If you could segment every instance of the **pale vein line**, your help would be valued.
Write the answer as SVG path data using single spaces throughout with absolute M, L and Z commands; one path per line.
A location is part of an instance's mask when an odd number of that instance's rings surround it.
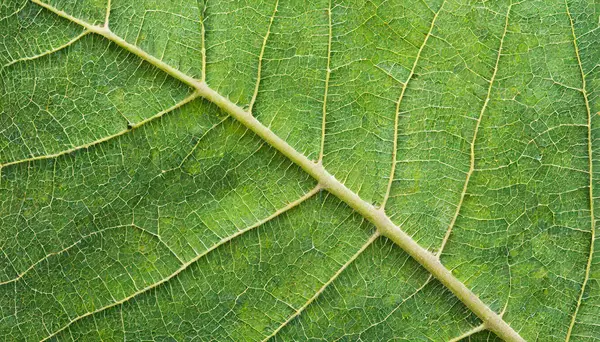
M 323 293 L 330 284 L 334 282 L 345 269 L 350 265 L 380 236 L 380 234 L 377 230 L 358 251 L 339 269 L 335 273 L 327 282 L 323 284 L 321 288 L 306 302 L 298 309 L 270 335 L 263 339 L 263 342 L 265 342 L 276 336 L 280 331 L 298 316 L 312 303 Z
M 418 51 L 412 67 L 406 81 L 402 83 L 402 89 L 396 104 L 394 124 L 394 135 L 392 155 L 392 162 L 390 174 L 385 195 L 383 200 L 380 206 L 381 210 L 385 210 L 385 206 L 389 198 L 394 178 L 397 161 L 397 154 L 398 132 L 400 108 L 404 95 L 413 76 L 421 56 L 421 54 L 424 49 L 429 38 L 432 34 L 436 20 L 446 1 L 444 0 L 437 11 L 434 15 L 430 25 L 429 30 L 422 43 Z
M 107 6 L 106 10 L 104 23 L 104 27 L 107 28 L 109 27 L 109 18 L 111 11 L 111 0 L 107 0 Z
M 405 86 L 405 82 L 400 80 L 397 78 L 387 70 L 378 65 L 374 64 L 373 65 L 374 67 L 380 70 L 392 79 L 399 83 L 400 85 Z
M 471 329 L 456 337 L 449 340 L 448 342 L 458 342 L 479 332 L 486 330 L 486 326 L 484 322 L 478 326 Z M 507 301 L 500 315 L 502 318 L 505 313 L 508 306 L 508 298 Z M 509 296 L 508 296 L 510 299 L 510 292 L 509 290 Z
M 201 82 L 169 65 L 161 60 L 149 54 L 140 48 L 128 42 L 115 34 L 108 28 L 94 25 L 84 21 L 39 0 L 29 0 L 32 2 L 56 14 L 57 15 L 83 27 L 94 33 L 104 37 L 121 47 L 130 52 L 145 60 L 152 65 L 189 86 L 197 89 L 206 86 Z
M 497 74 L 499 63 L 502 53 L 504 40 L 507 32 L 512 4 L 510 4 L 506 13 L 504 29 L 501 37 L 495 63 L 491 79 L 490 79 L 486 96 L 478 118 L 476 123 L 472 139 L 470 143 L 470 164 L 460 196 L 459 202 L 456 208 L 455 212 L 444 236 L 438 256 L 440 255 L 450 236 L 453 228 L 460 213 L 467 191 L 470 179 L 475 169 L 475 145 L 480 125 L 486 109 L 490 100 L 491 93 L 493 88 L 493 84 Z
M 125 224 L 102 229 L 85 235 L 81 236 L 81 238 L 68 246 L 58 251 L 49 253 L 32 264 L 26 269 L 15 277 L 11 279 L 4 281 L 0 282 L 0 286 L 16 282 L 25 276 L 29 272 L 38 265 L 53 256 L 62 254 L 68 251 L 79 244 L 86 239 L 96 235 L 102 234 L 104 232 L 115 229 L 135 226 L 131 224 Z M 135 227 L 151 235 L 157 236 L 139 227 Z
M 147 61 L 180 81 L 196 89 L 200 95 L 234 117 L 242 124 L 305 171 L 312 177 L 318 181 L 321 186 L 343 201 L 376 226 L 379 232 L 395 243 L 412 257 L 433 275 L 473 312 L 485 322 L 490 330 L 500 337 L 510 341 L 525 341 L 522 337 L 485 304 L 481 299 L 468 288 L 445 267 L 434 254 L 421 246 L 399 227 L 395 225 L 385 213 L 363 199 L 328 172 L 321 164 L 315 163 L 294 148 L 255 118 L 252 114 L 238 106 L 205 84 L 180 71 L 124 40 L 107 29 L 89 24 L 38 0 L 30 0 L 60 16 L 88 28 L 93 32 L 103 36 L 128 51 Z
M 201 59 L 202 57 L 201 66 L 201 81 L 206 83 L 206 34 L 204 21 L 205 19 L 205 14 L 208 0 L 204 0 L 206 1 L 203 1 L 203 5 L 204 5 L 200 12 L 201 35 Z
M 580 55 L 574 26 L 574 22 L 571 14 L 567 0 L 565 0 L 566 9 L 570 24 L 573 41 L 573 44 L 581 75 L 582 81 L 582 86 L 581 91 L 585 101 L 587 116 L 588 163 L 589 173 L 589 200 L 591 224 L 591 238 L 590 249 L 583 282 L 575 310 L 572 317 L 565 340 L 569 342 L 583 298 L 591 270 L 595 239 L 595 219 L 594 208 L 593 185 L 593 165 L 591 120 L 592 118 L 591 111 L 586 88 L 586 80 Z
M 430 274 L 428 277 L 418 288 L 405 298 L 380 321 L 372 324 L 368 327 L 362 331 L 358 334 L 361 335 L 373 327 L 379 325 L 384 322 L 385 322 L 402 306 L 409 300 L 414 297 L 424 289 L 433 279 L 433 275 Z M 438 250 L 438 255 L 442 253 L 443 247 Z
M 322 163 L 323 158 L 324 154 L 324 150 L 326 127 L 326 123 L 327 103 L 329 83 L 331 71 L 330 65 L 331 59 L 332 33 L 332 11 L 331 0 L 330 0 L 328 7 L 328 37 L 327 60 L 327 66 L 326 73 L 324 94 L 323 98 L 322 115 L 321 140 L 320 150 L 318 160 L 319 163 Z
M 137 291 L 130 295 L 124 298 L 107 305 L 81 315 L 73 319 L 62 327 L 40 341 L 47 341 L 66 329 L 74 323 L 86 317 L 93 315 L 97 313 L 122 304 L 141 294 L 149 291 L 172 279 L 192 265 L 200 259 L 219 247 L 229 242 L 237 237 L 262 225 L 270 221 L 302 203 L 316 194 L 321 190 L 321 186 L 317 186 L 296 200 L 279 209 L 269 216 L 244 229 L 240 230 L 229 236 L 220 240 L 209 248 L 188 261 L 173 273 L 157 282 Z
M 76 151 L 89 148 L 96 145 L 110 140 L 123 135 L 149 122 L 157 119 L 170 112 L 179 108 L 197 98 L 201 95 L 197 92 L 194 92 L 183 100 L 168 108 L 152 116 L 134 124 L 130 124 L 128 128 L 113 134 L 94 141 L 52 154 L 38 156 L 7 162 L 3 164 L 0 164 L 0 169 L 9 166 L 34 161 L 56 158 Z
M 449 340 L 448 342 L 456 342 L 460 341 L 477 333 L 485 330 L 485 324 L 482 324 L 478 326 L 468 331 L 467 331 L 459 336 L 456 337 Z
M 178 167 L 179 168 L 181 168 L 185 162 L 195 151 L 199 145 L 203 140 L 203 138 L 216 128 L 222 124 L 228 119 L 231 117 L 227 116 L 223 118 L 223 119 L 216 123 L 212 126 L 201 136 L 193 147 L 187 155 L 183 158 Z
M 255 102 L 258 95 L 260 83 L 261 81 L 262 65 L 264 54 L 269 36 L 270 34 L 272 25 L 278 9 L 279 0 L 276 0 L 273 12 L 270 18 L 269 25 L 268 23 L 267 31 L 264 37 L 259 56 L 258 61 L 257 75 L 257 79 L 255 85 L 254 92 L 247 111 L 252 113 L 253 107 Z
M 425 286 L 428 285 L 433 278 L 432 275 L 429 275 L 428 279 L 418 288 L 405 298 L 389 313 L 381 320 L 377 322 L 373 323 L 359 333 L 359 337 L 360 336 L 370 329 L 387 321 L 398 309 L 412 298 L 416 296 L 420 291 L 422 291 Z
M 11 13 L 6 15 L 7 16 L 1 17 L 0 16 L 0 21 L 3 21 L 11 17 L 16 15 L 20 12 L 27 6 L 27 2 L 24 1 L 22 6 Z
M 24 61 L 29 61 L 33 60 L 52 54 L 68 47 L 79 40 L 90 32 L 89 30 L 84 30 L 83 32 L 70 40 L 64 44 L 58 47 L 43 52 L 37 55 L 25 57 L 20 58 L 9 62 L 2 67 L 5 68 L 17 63 Z
M 70 245 L 58 251 L 53 252 L 49 253 L 35 262 L 22 272 L 15 277 L 11 279 L 4 281 L 0 281 L 0 286 L 12 283 L 17 281 L 24 277 L 25 275 L 38 265 L 53 256 L 62 254 L 68 251 L 90 237 L 101 234 L 104 232 L 115 229 L 129 227 L 137 229 L 141 231 L 145 234 L 147 234 L 158 239 L 161 244 L 165 247 L 183 264 L 184 262 L 164 241 L 160 235 L 151 232 L 146 229 L 139 226 L 134 223 L 129 224 L 120 225 L 102 229 L 82 236 L 76 241 Z
M 139 230 L 147 234 L 156 238 L 168 251 L 182 264 L 186 263 L 185 262 L 162 238 L 159 233 L 154 233 L 142 227 L 135 224 L 136 223 L 132 223 L 128 226 L 130 226 Z
M 449 237 L 455 222 L 457 218 L 465 196 L 470 177 L 474 170 L 475 162 L 475 150 L 474 148 L 478 130 L 482 118 L 490 98 L 493 83 L 497 73 L 500 57 L 502 52 L 503 42 L 507 32 L 509 15 L 511 10 L 512 4 L 509 5 L 505 19 L 505 26 L 500 40 L 499 47 L 494 68 L 491 79 L 489 82 L 488 91 L 478 118 L 471 144 L 471 152 L 470 169 L 467 174 L 459 202 L 454 216 L 450 223 L 444 238 L 436 254 L 438 258 L 441 256 Z M 423 289 L 433 278 L 431 274 L 426 281 L 416 290 L 399 304 L 384 318 L 382 322 L 386 321 L 394 313 L 409 299 L 413 297 Z M 481 324 L 484 326 L 485 329 L 485 324 Z

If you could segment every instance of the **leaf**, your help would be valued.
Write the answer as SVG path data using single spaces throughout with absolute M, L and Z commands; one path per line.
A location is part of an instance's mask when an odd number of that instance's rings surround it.
M 120 1 L 9 0 L 0 4 L 0 331 L 1 340 L 443 340 L 600 340 L 600 254 L 598 237 L 600 138 L 599 72 L 600 6 L 587 0 L 476 1 L 460 0 L 390 1 Z

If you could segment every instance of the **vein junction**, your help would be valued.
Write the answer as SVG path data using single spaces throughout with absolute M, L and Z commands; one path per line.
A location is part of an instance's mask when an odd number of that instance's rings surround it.
M 35 3 L 70 21 L 80 25 L 89 31 L 104 37 L 182 82 L 195 89 L 198 95 L 215 104 L 260 137 L 267 143 L 276 149 L 318 181 L 319 187 L 327 190 L 354 209 L 377 227 L 378 233 L 385 236 L 394 242 L 410 255 L 451 291 L 472 311 L 484 322 L 485 327 L 507 341 L 523 341 L 523 338 L 483 302 L 445 267 L 441 263 L 438 256 L 422 247 L 396 225 L 392 221 L 386 214 L 361 198 L 332 175 L 319 163 L 314 162 L 299 152 L 256 119 L 251 113 L 241 108 L 208 86 L 204 81 L 200 81 L 176 69 L 111 32 L 106 22 L 103 26 L 96 26 L 74 17 L 50 5 L 44 3 L 39 0 L 31 0 Z M 175 276 L 175 274 L 158 283 L 154 287 L 165 282 Z M 74 319 L 70 324 L 90 314 Z M 113 305 L 119 305 L 120 301 Z

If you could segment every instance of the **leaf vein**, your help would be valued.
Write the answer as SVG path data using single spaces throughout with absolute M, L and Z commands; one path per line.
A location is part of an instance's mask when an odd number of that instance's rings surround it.
M 279 0 L 276 0 L 273 12 L 269 20 L 269 25 L 268 23 L 267 31 L 263 39 L 263 43 L 262 44 L 260 53 L 258 57 L 257 78 L 255 84 L 254 92 L 247 110 L 248 112 L 252 113 L 253 108 L 258 95 L 261 80 L 262 66 L 264 54 L 269 36 L 270 34 L 272 25 L 275 17 L 278 10 Z
M 476 123 L 472 139 L 470 143 L 470 162 L 469 169 L 466 176 L 457 207 L 442 241 L 438 256 L 440 256 L 451 234 L 453 228 L 460 213 L 467 191 L 470 179 L 475 170 L 475 145 L 480 125 L 489 102 L 491 93 L 493 88 L 493 84 L 496 77 L 501 56 L 504 42 L 508 28 L 510 12 L 512 8 L 512 4 L 509 4 L 505 19 L 505 23 L 502 35 L 500 41 L 492 76 L 489 82 L 488 90 L 478 117 Z
M 390 174 L 385 195 L 380 207 L 383 211 L 389 198 L 394 178 L 397 161 L 398 130 L 399 123 L 400 109 L 403 98 L 407 88 L 414 74 L 422 53 L 426 45 L 428 40 L 432 35 L 436 20 L 441 12 L 446 1 L 444 0 L 437 12 L 435 12 L 428 31 L 418 51 L 409 74 L 405 82 L 402 83 L 402 89 L 396 104 L 394 123 L 394 135 L 392 153 L 392 161 Z
M 285 321 L 268 336 L 262 341 L 265 342 L 276 336 L 280 331 L 297 317 L 325 291 L 331 283 L 332 284 L 361 254 L 381 235 L 377 230 L 361 247 L 342 267 L 338 269 L 330 279 L 322 285 L 312 297 L 299 308 Z
M 587 141 L 588 163 L 589 184 L 588 185 L 589 190 L 590 224 L 590 230 L 591 236 L 590 249 L 586 265 L 584 278 L 581 289 L 573 315 L 564 341 L 569 342 L 583 298 L 590 275 L 592 262 L 593 258 L 595 238 L 595 217 L 594 208 L 593 185 L 593 167 L 592 138 L 592 127 L 591 123 L 592 117 L 590 105 L 586 88 L 586 75 L 583 68 L 576 36 L 573 17 L 570 12 L 568 1 L 565 0 L 566 13 L 569 20 L 575 54 L 580 72 L 582 83 L 581 92 L 583 96 L 586 108 L 587 120 Z
M 57 47 L 43 52 L 36 55 L 29 56 L 16 59 L 4 64 L 2 68 L 5 68 L 20 62 L 26 61 L 30 61 L 46 56 L 67 48 L 78 41 L 86 35 L 91 32 L 88 30 L 84 30 L 82 33 L 76 36 L 67 42 Z
M 327 56 L 327 60 L 325 80 L 325 86 L 323 98 L 322 115 L 321 135 L 320 150 L 318 160 L 319 163 L 322 163 L 324 152 L 325 143 L 326 123 L 327 104 L 329 87 L 330 76 L 332 71 L 331 68 L 331 52 L 333 27 L 332 26 L 332 11 L 331 0 L 330 0 L 328 4 L 327 15 L 328 13 L 328 37 Z
M 165 283 L 174 278 L 202 258 L 219 247 L 248 232 L 257 228 L 279 216 L 296 207 L 316 194 L 321 191 L 321 187 L 317 186 L 296 200 L 279 209 L 269 216 L 256 223 L 233 234 L 227 237 L 222 239 L 204 251 L 188 261 L 184 263 L 177 270 L 166 277 L 144 288 L 139 290 L 128 296 L 112 303 L 78 316 L 71 320 L 62 327 L 53 332 L 48 336 L 41 340 L 42 342 L 50 339 L 66 329 L 74 323 L 84 318 L 122 304 Z
M 56 153 L 44 155 L 35 156 L 23 159 L 5 162 L 4 164 L 0 164 L 0 170 L 5 167 L 34 161 L 57 158 L 83 149 L 87 149 L 98 144 L 114 139 L 142 126 L 163 116 L 164 115 L 177 109 L 192 101 L 200 96 L 196 91 L 183 100 L 164 110 L 156 114 L 137 123 L 129 125 L 127 128 L 110 135 L 104 137 L 88 143 L 70 148 Z
M 343 201 L 376 226 L 379 232 L 394 242 L 417 261 L 444 285 L 473 312 L 483 320 L 489 329 L 493 331 L 500 337 L 510 341 L 523 341 L 522 337 L 503 320 L 498 314 L 493 311 L 443 265 L 435 255 L 421 246 L 400 228 L 394 224 L 386 214 L 376 208 L 370 203 L 364 200 L 329 173 L 321 164 L 315 163 L 299 152 L 249 113 L 209 87 L 204 83 L 182 72 L 135 46 L 129 43 L 106 28 L 92 25 L 70 15 L 39 0 L 30 0 L 62 17 L 84 26 L 93 32 L 101 35 L 193 88 L 204 98 L 213 103 L 232 116 L 271 146 L 276 149 L 319 182 L 319 186 L 325 189 Z

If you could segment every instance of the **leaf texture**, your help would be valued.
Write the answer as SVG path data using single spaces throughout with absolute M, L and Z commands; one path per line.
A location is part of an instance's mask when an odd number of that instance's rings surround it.
M 10 0 L 0 3 L 0 338 L 7 341 L 64 340 L 418 340 L 453 341 L 506 339 L 600 341 L 600 244 L 598 240 L 600 156 L 600 4 L 592 0 L 467 1 L 463 0 L 382 1 L 326 0 L 226 1 Z M 475 298 L 460 296 L 456 283 Z

